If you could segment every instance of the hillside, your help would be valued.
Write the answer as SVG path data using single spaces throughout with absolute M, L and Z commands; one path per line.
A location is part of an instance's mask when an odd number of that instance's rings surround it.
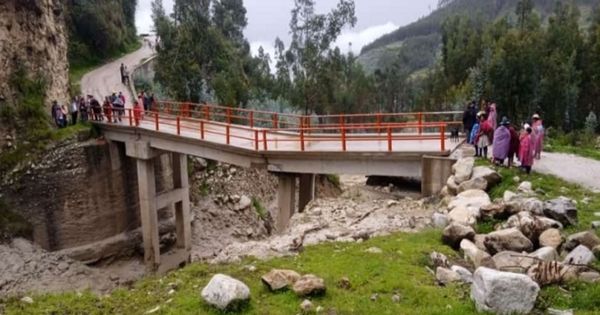
M 402 64 L 407 67 L 410 72 L 414 72 L 432 65 L 441 43 L 440 29 L 443 22 L 446 18 L 457 15 L 462 15 L 474 17 L 480 15 L 486 20 L 496 20 L 508 15 L 513 16 L 519 0 L 451 0 L 446 4 L 439 8 L 428 16 L 388 34 L 384 35 L 362 49 L 359 61 L 369 73 L 379 68 L 385 68 L 396 60 L 396 56 L 402 53 L 403 59 Z M 581 12 L 581 24 L 587 24 L 593 8 L 599 4 L 600 0 L 575 0 L 574 2 L 579 5 Z M 555 0 L 534 0 L 535 10 L 545 21 L 552 13 Z

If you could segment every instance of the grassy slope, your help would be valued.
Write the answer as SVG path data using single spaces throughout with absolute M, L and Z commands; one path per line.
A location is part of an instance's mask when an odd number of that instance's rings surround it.
M 325 278 L 328 290 L 325 296 L 313 298 L 313 304 L 323 306 L 325 311 L 334 307 L 338 314 L 476 314 L 475 309 L 469 298 L 469 286 L 457 285 L 443 288 L 436 286 L 433 276 L 423 267 L 428 263 L 428 255 L 433 249 L 448 254 L 451 260 L 457 260 L 459 255 L 440 242 L 441 230 L 429 230 L 414 234 L 399 234 L 377 238 L 358 244 L 326 244 L 309 247 L 300 256 L 260 262 L 249 259 L 239 264 L 215 266 L 203 264 L 195 264 L 169 274 L 163 278 L 148 278 L 140 282 L 131 290 L 121 289 L 101 299 L 88 292 L 80 296 L 74 293 L 34 296 L 35 304 L 25 305 L 16 299 L 6 300 L 6 314 L 141 314 L 161 304 L 161 308 L 156 314 L 221 314 L 205 304 L 199 296 L 200 291 L 214 273 L 224 273 L 236 277 L 249 285 L 252 293 L 251 303 L 235 314 L 297 314 L 302 300 L 290 292 L 270 293 L 261 285 L 260 276 L 273 268 L 290 268 L 303 273 L 313 273 Z M 569 228 L 568 232 L 587 229 L 593 218 L 593 212 L 600 210 L 600 196 L 550 176 L 535 174 L 528 176 L 517 171 L 504 169 L 499 170 L 505 179 L 502 184 L 491 192 L 492 197 L 500 197 L 506 189 L 516 190 L 517 183 L 510 180 L 515 176 L 531 181 L 535 189 L 544 189 L 543 200 L 563 195 L 570 196 L 579 202 L 580 224 L 576 227 Z M 600 284 L 570 284 L 559 287 L 544 288 L 538 300 L 538 307 L 575 308 L 578 314 L 598 314 L 600 310 Z M 352 289 L 344 290 L 336 287 L 336 282 L 345 275 L 352 282 Z M 175 294 L 168 296 L 169 284 L 178 280 L 182 282 Z M 381 248 L 384 254 L 369 254 L 364 251 L 373 246 Z M 391 296 L 397 292 L 402 298 L 399 304 L 392 303 Z M 249 272 L 243 267 L 249 263 L 257 267 L 257 272 Z M 371 301 L 370 296 L 375 293 L 379 294 L 378 301 Z M 580 202 L 587 197 L 591 198 L 587 204 Z M 478 229 L 484 229 L 486 224 L 482 224 Z
M 563 142 L 552 139 L 548 139 L 547 144 L 544 149 L 546 151 L 551 152 L 566 153 L 573 154 L 597 160 L 600 160 L 600 150 L 596 149 L 593 144 L 583 145 L 574 146 Z

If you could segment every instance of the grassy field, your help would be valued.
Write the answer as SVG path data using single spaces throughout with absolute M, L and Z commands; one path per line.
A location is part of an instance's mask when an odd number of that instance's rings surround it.
M 441 230 L 428 230 L 414 234 L 399 234 L 371 239 L 363 243 L 347 243 L 325 244 L 309 247 L 297 257 L 281 258 L 261 262 L 250 259 L 238 264 L 220 265 L 194 264 L 160 278 L 149 277 L 139 282 L 132 289 L 121 289 L 101 298 L 89 292 L 32 296 L 35 302 L 30 305 L 22 303 L 17 298 L 4 301 L 6 314 L 141 314 L 160 306 L 156 314 L 296 314 L 301 312 L 299 306 L 303 299 L 295 296 L 291 291 L 271 293 L 261 283 L 260 276 L 273 268 L 290 268 L 302 273 L 312 273 L 324 278 L 327 286 L 327 292 L 324 296 L 310 298 L 316 306 L 323 306 L 323 314 L 334 308 L 338 314 L 475 314 L 476 310 L 469 297 L 470 287 L 466 285 L 437 286 L 433 276 L 427 271 L 428 255 L 431 251 L 439 251 L 449 255 L 451 261 L 460 261 L 459 255 L 440 242 Z M 593 217 L 593 212 L 600 210 L 600 196 L 550 176 L 536 174 L 526 175 L 516 171 L 503 168 L 498 171 L 505 177 L 503 183 L 491 192 L 492 197 L 500 197 L 506 189 L 516 190 L 518 184 L 512 180 L 514 176 L 531 181 L 545 200 L 561 195 L 570 196 L 579 202 L 580 223 L 577 227 L 569 228 L 569 232 L 587 229 Z M 558 287 L 544 288 L 538 300 L 538 308 L 543 310 L 548 307 L 563 309 L 574 308 L 577 314 L 600 314 L 600 285 L 574 283 Z M 204 303 L 200 297 L 200 292 L 214 273 L 224 273 L 244 281 L 251 289 L 251 302 L 239 311 L 227 313 L 219 312 Z M 336 283 L 343 277 L 348 277 L 352 285 L 351 289 L 337 288 Z M 175 294 L 169 295 L 169 283 L 180 282 Z M 367 253 L 366 248 L 377 247 L 383 250 L 382 254 Z M 392 297 L 395 293 L 401 296 L 400 303 L 393 303 Z M 257 269 L 253 272 L 247 271 L 246 265 L 254 265 Z M 375 302 L 370 299 L 373 294 L 379 294 Z M 485 222 L 478 229 L 485 228 Z

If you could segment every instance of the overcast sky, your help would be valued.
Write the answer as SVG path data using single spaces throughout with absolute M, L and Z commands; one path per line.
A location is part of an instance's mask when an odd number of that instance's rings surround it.
M 428 14 L 436 7 L 438 0 L 355 0 L 358 22 L 355 28 L 344 30 L 336 44 L 343 50 L 347 51 L 351 42 L 353 52 L 358 53 L 362 47 L 384 34 L 391 32 L 399 27 L 410 23 Z M 251 44 L 254 53 L 262 45 L 273 57 L 272 48 L 275 38 L 279 37 L 287 43 L 289 36 L 289 22 L 294 0 L 244 0 L 244 4 L 247 10 L 248 25 L 245 31 L 245 35 Z M 150 32 L 153 27 L 151 16 L 151 0 L 138 0 L 138 8 L 136 16 L 137 32 L 144 33 Z M 339 0 L 316 0 L 318 13 L 328 12 Z M 163 0 L 167 12 L 171 13 L 174 0 Z

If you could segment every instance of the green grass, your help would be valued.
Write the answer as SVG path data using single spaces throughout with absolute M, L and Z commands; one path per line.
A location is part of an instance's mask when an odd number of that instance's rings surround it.
M 267 215 L 268 210 L 264 207 L 258 198 L 254 197 L 252 199 L 252 205 L 255 210 L 260 218 L 263 219 L 265 219 Z
M 551 137 L 547 137 L 544 150 L 548 152 L 553 152 L 573 154 L 597 160 L 600 160 L 600 150 L 595 148 L 598 135 L 590 135 L 583 132 L 575 132 L 568 134 L 563 134 L 559 133 Z
M 340 188 L 341 188 L 341 184 L 339 175 L 329 174 L 327 175 L 326 176 L 327 180 L 335 186 L 335 187 Z
M 302 300 L 290 291 L 271 293 L 261 283 L 260 276 L 273 268 L 290 268 L 302 273 L 313 273 L 324 278 L 327 286 L 327 292 L 324 296 L 312 298 L 314 304 L 323 306 L 325 311 L 334 307 L 338 314 L 475 314 L 475 308 L 468 298 L 468 286 L 438 287 L 424 266 L 431 251 L 436 250 L 454 255 L 450 249 L 439 242 L 440 231 L 427 231 L 419 234 L 400 234 L 371 240 L 361 244 L 328 244 L 309 247 L 299 257 L 281 258 L 263 262 L 248 260 L 240 264 L 216 266 L 195 264 L 170 274 L 163 279 L 149 278 L 140 282 L 131 290 L 119 290 L 106 297 L 100 298 L 88 293 L 80 297 L 73 293 L 38 296 L 34 297 L 35 304 L 25 306 L 16 299 L 7 301 L 6 314 L 142 314 L 158 305 L 163 305 L 158 314 L 222 314 L 204 303 L 199 296 L 200 291 L 214 273 L 228 274 L 243 281 L 251 288 L 251 302 L 238 313 L 249 314 L 297 314 Z M 343 277 L 348 277 L 353 287 L 348 290 L 337 288 L 336 283 Z M 168 296 L 169 282 L 182 281 L 176 294 Z M 366 248 L 376 246 L 384 250 L 383 254 L 365 253 Z M 402 297 L 400 303 L 395 304 L 390 297 L 397 293 Z M 244 267 L 248 263 L 257 267 L 257 272 L 249 272 Z M 369 299 L 376 292 L 380 298 L 374 302 Z

